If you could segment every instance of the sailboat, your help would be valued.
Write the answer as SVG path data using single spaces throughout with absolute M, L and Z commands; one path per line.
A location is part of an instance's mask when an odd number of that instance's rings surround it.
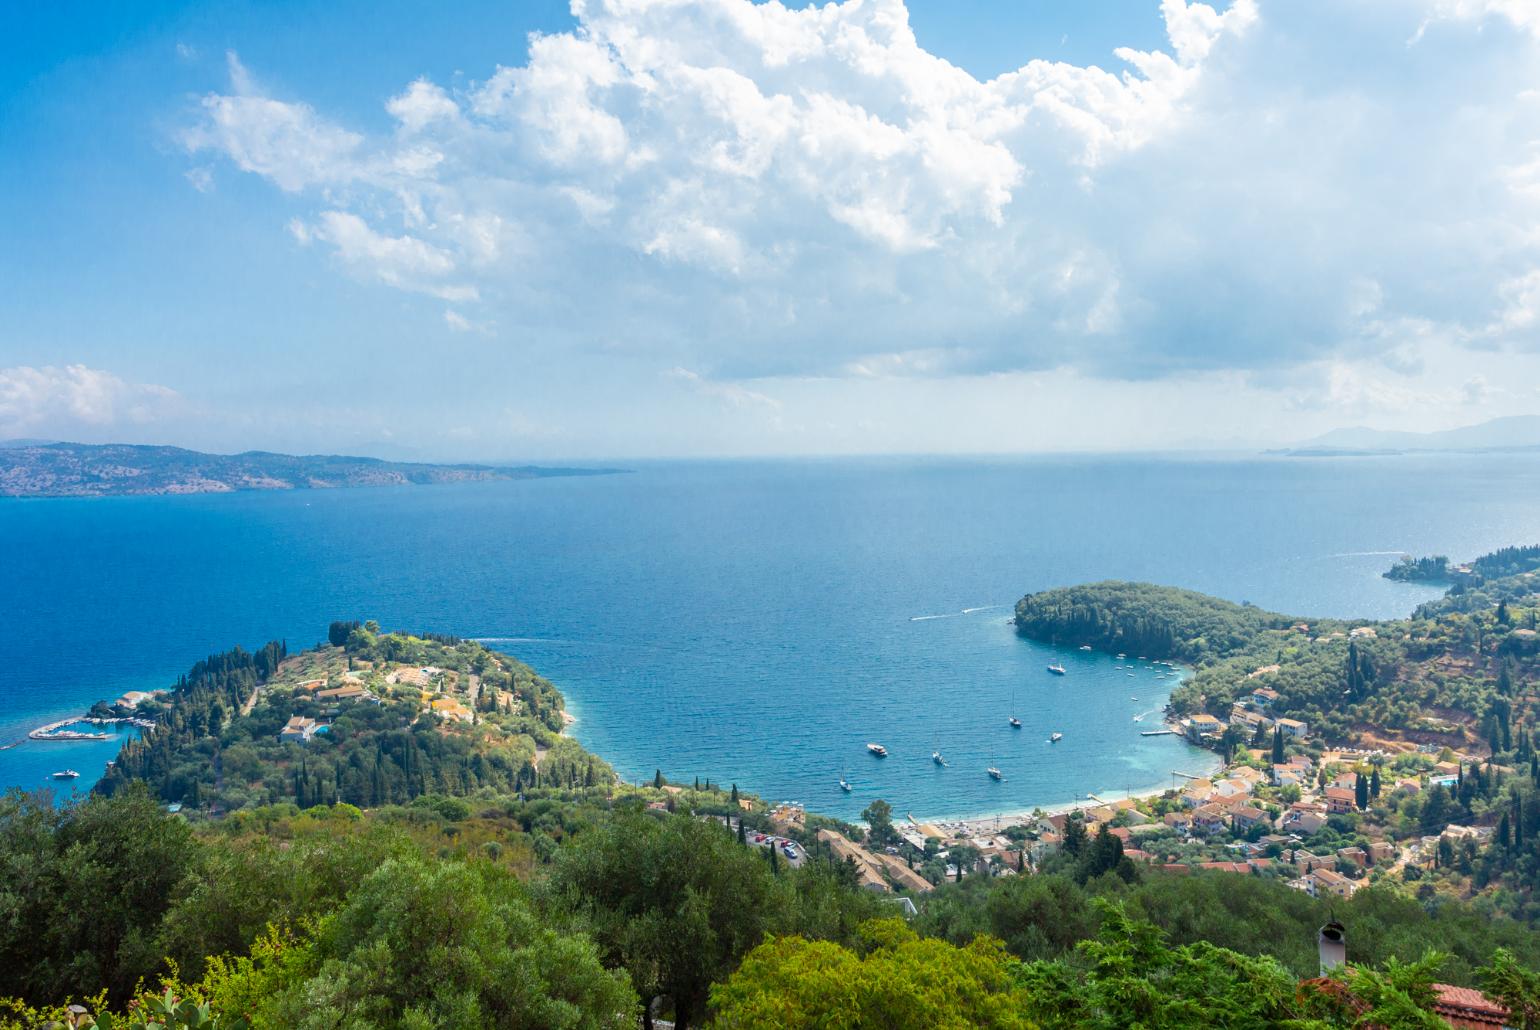
M 1055 731 L 1050 737 L 1048 742 L 1052 743 L 1056 743 L 1063 738 L 1063 733 Z
M 1020 729 L 1022 725 L 1021 720 L 1014 714 L 1009 715 L 1009 724 L 1014 728 Z M 1015 703 L 1015 690 L 1013 687 L 1012 696 L 1012 702 L 1011 707 L 1014 711 Z
M 839 785 L 843 791 L 848 793 L 852 791 L 852 786 L 848 781 L 843 766 L 839 781 Z
M 997 781 L 1003 780 L 1003 775 L 1000 769 L 994 766 L 990 766 L 987 770 L 988 775 L 993 779 Z
M 935 765 L 942 767 L 946 767 L 947 763 L 939 751 L 933 751 L 932 756 L 932 760 Z
M 1066 675 L 1066 670 L 1062 664 L 1051 664 L 1046 668 L 1050 673 L 1061 676 Z

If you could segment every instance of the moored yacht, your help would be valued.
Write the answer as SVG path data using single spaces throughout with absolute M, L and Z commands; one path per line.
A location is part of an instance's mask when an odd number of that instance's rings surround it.
M 81 775 L 76 771 L 71 769 L 66 769 L 52 773 L 52 778 L 61 780 L 68 779 L 75 779 Z
M 987 770 L 989 776 L 993 779 L 998 781 L 1003 779 L 1003 774 L 997 767 L 991 766 Z
M 1014 715 L 1009 718 L 1010 725 L 1014 728 L 1021 728 L 1022 724 L 1021 720 Z
M 932 758 L 933 763 L 938 766 L 945 767 L 947 763 L 939 751 L 933 751 Z
M 1061 676 L 1066 675 L 1066 670 L 1062 664 L 1051 664 L 1047 666 L 1047 671 L 1053 674 Z
M 1049 743 L 1056 743 L 1063 738 L 1063 734 L 1060 732 L 1053 732 L 1049 739 Z
M 866 746 L 869 752 L 876 757 L 887 757 L 888 753 L 887 749 L 882 745 L 878 743 L 868 743 Z
M 843 776 L 839 781 L 839 785 L 844 792 L 851 792 L 853 789 L 851 785 Z

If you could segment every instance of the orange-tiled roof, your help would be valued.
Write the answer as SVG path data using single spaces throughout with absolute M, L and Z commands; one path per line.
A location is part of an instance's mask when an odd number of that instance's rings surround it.
M 1445 984 L 1433 984 L 1438 996 L 1434 1005 L 1435 1012 L 1446 1017 L 1452 1017 L 1462 1020 L 1457 1026 L 1486 1026 L 1501 1027 L 1509 1014 L 1507 1009 L 1478 990 Z

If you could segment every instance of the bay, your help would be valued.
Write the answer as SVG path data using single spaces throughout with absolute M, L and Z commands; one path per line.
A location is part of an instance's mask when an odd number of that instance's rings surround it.
M 568 694 L 578 737 L 630 779 L 701 777 L 852 818 L 875 796 L 923 817 L 985 815 L 1158 786 L 1211 760 L 1173 737 L 1141 738 L 1174 680 L 1149 666 L 1021 641 L 1008 625 L 1011 604 L 1026 591 L 1105 578 L 1138 579 L 1188 587 L 1304 616 L 1398 617 L 1438 591 L 1381 578 L 1398 551 L 1468 557 L 1508 544 L 1540 541 L 1540 460 L 1527 453 L 1324 459 L 1114 456 L 646 462 L 627 475 L 412 488 L 0 502 L 0 744 L 129 689 L 165 686 L 204 654 L 284 637 L 293 649 L 320 641 L 331 618 L 373 618 L 388 626 L 478 636 L 532 664 Z M 0 752 L 0 786 L 47 787 L 56 768 L 77 768 L 87 789 L 117 745 L 28 742 Z M 886 744 L 890 758 L 869 758 L 866 741 Z

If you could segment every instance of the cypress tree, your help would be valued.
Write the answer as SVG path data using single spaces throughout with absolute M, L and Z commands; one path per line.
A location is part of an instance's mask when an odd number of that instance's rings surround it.
M 660 769 L 655 771 L 655 775 L 653 781 L 653 787 L 656 789 L 661 789 L 665 782 Z

